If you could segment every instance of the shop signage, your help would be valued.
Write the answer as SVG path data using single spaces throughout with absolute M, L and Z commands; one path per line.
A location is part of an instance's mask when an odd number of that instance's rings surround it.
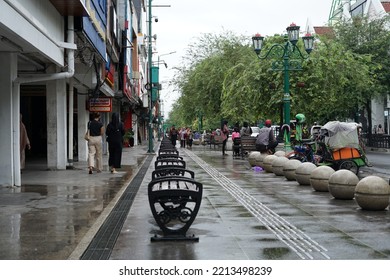
M 101 98 L 93 98 L 89 99 L 87 108 L 90 112 L 111 112 L 112 110 L 112 99 L 107 97 L 103 97 Z

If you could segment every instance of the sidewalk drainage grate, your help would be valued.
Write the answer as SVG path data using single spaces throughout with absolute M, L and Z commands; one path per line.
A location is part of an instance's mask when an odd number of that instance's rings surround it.
M 244 190 L 214 168 L 201 159 L 192 152 L 188 150 L 184 151 L 218 183 L 234 198 L 242 205 L 259 221 L 269 230 L 275 234 L 277 238 L 285 244 L 302 259 L 331 259 L 325 252 L 328 250 L 322 246 L 308 236 L 306 234 L 273 211 Z
M 154 156 L 155 155 L 148 155 L 144 163 L 136 175 L 130 183 L 107 218 L 94 237 L 88 247 L 80 258 L 82 260 L 108 260 L 114 247 L 121 230 L 129 212 L 132 204 L 137 193 Z

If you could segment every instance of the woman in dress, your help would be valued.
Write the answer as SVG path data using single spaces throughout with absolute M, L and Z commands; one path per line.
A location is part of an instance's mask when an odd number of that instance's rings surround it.
M 124 126 L 122 122 L 120 122 L 118 113 L 113 113 L 112 116 L 111 121 L 108 125 L 106 129 L 106 133 L 109 151 L 108 163 L 110 167 L 111 173 L 117 173 L 117 168 L 121 168 L 122 149 L 123 137 L 125 133 Z

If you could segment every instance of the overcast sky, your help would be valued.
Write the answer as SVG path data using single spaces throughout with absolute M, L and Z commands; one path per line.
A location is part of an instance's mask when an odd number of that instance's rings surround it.
M 324 26 L 327 22 L 333 0 L 152 0 L 152 15 L 158 17 L 158 22 L 152 21 L 152 34 L 157 34 L 156 53 L 153 58 L 154 62 L 158 60 L 158 56 L 167 63 L 168 69 L 160 64 L 160 82 L 163 88 L 160 93 L 163 101 L 163 108 L 166 119 L 174 101 L 178 98 L 179 94 L 168 87 L 168 82 L 174 75 L 174 67 L 179 65 L 189 43 L 194 42 L 203 34 L 208 33 L 220 34 L 226 31 L 231 31 L 238 35 L 245 35 L 249 38 L 257 32 L 264 36 L 270 36 L 285 33 L 285 29 L 293 22 L 300 26 L 304 29 L 308 20 L 315 26 Z M 153 6 L 166 5 L 171 7 L 153 7 Z M 172 52 L 177 52 L 169 55 L 164 55 Z

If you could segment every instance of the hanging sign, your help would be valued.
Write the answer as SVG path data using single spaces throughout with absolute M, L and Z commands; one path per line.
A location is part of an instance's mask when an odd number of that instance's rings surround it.
M 112 110 L 112 99 L 107 97 L 104 97 L 100 98 L 93 98 L 89 99 L 87 110 L 88 110 L 91 112 L 111 112 Z

